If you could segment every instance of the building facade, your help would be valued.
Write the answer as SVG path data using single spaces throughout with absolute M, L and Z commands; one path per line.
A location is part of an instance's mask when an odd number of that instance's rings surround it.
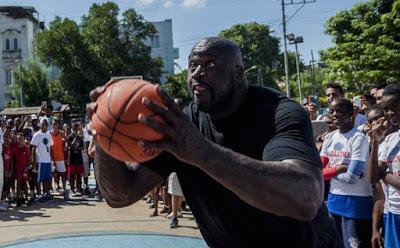
M 35 40 L 36 34 L 44 29 L 44 24 L 38 21 L 38 12 L 33 7 L 13 6 L 0 6 L 0 51 L 2 51 L 2 55 L 0 61 L 0 109 L 7 105 L 11 99 L 11 84 L 13 80 L 13 70 L 22 64 L 26 59 L 36 59 L 35 54 Z
M 164 72 L 160 80 L 162 83 L 166 81 L 166 76 L 174 73 L 174 59 L 179 59 L 179 49 L 173 47 L 172 19 L 167 19 L 163 21 L 154 22 L 150 22 L 156 27 L 157 33 L 146 41 L 146 44 L 151 47 L 151 56 L 156 57 L 160 56 L 163 62 L 164 68 L 163 67 Z

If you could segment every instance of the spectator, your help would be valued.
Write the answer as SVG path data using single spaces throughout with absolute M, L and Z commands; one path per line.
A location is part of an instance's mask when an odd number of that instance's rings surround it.
M 83 134 L 80 130 L 79 123 L 75 123 L 73 126 L 73 130 L 71 134 L 67 137 L 68 157 L 68 178 L 69 176 L 71 190 L 73 194 L 77 195 L 78 193 L 82 193 L 82 176 L 84 171 L 83 167 L 83 163 L 82 152 L 84 144 L 83 139 Z
M 54 144 L 52 147 L 55 164 L 55 182 L 57 187 L 56 190 L 58 191 L 62 190 L 62 192 L 64 192 L 64 196 L 65 196 L 66 188 L 66 169 L 64 153 L 65 151 L 65 144 L 64 140 L 63 133 L 60 132 L 59 127 L 59 120 L 54 118 L 53 123 L 53 131 L 51 132 L 50 133 L 52 137 Z M 62 185 L 62 189 L 60 187 L 60 177 L 61 179 Z
M 183 200 L 183 193 L 180 186 L 177 174 L 173 172 L 169 175 L 168 184 L 168 192 L 171 196 L 171 205 L 172 211 L 167 217 L 171 219 L 170 228 L 174 228 L 178 227 L 178 217 L 182 217 L 182 210 L 181 208 Z
M 333 100 L 338 99 L 342 99 L 344 96 L 344 92 L 342 87 L 338 84 L 331 83 L 327 85 L 326 89 L 325 94 L 328 99 L 328 104 L 330 104 Z M 355 112 L 352 113 L 355 115 L 355 118 L 353 118 L 354 122 L 354 125 L 357 127 L 361 125 L 366 123 L 366 117 L 363 115 L 359 113 Z M 320 120 L 321 117 L 318 117 L 317 120 Z
M 330 216 L 339 231 L 344 248 L 359 247 L 368 247 L 370 243 L 371 233 L 372 197 L 372 191 L 371 186 L 364 176 L 367 170 L 368 147 L 368 143 L 365 135 L 357 131 L 352 120 L 353 112 L 353 105 L 349 100 L 343 99 L 334 99 L 329 106 L 329 109 L 332 121 L 339 129 L 327 135 L 322 147 L 321 154 L 321 159 L 323 166 L 323 175 L 325 180 L 330 180 L 330 191 L 328 197 L 327 204 Z
M 40 200 L 44 201 L 52 199 L 50 192 L 51 185 L 52 181 L 51 168 L 51 163 L 54 161 L 51 147 L 54 145 L 53 140 L 51 136 L 48 132 L 48 123 L 46 118 L 42 118 L 40 121 L 41 130 L 34 134 L 31 142 L 32 148 L 32 159 L 34 168 L 38 171 L 38 182 L 43 184 L 43 194 Z
M 21 204 L 25 204 L 28 200 L 28 189 L 27 185 L 28 175 L 28 166 L 30 162 L 30 154 L 29 147 L 25 144 L 25 140 L 22 133 L 17 133 L 17 140 L 18 144 L 15 148 L 15 160 L 17 187 L 17 191 L 16 195 L 17 199 L 17 206 L 21 206 Z
M 4 156 L 4 172 L 2 193 L 0 201 L 0 210 L 5 211 L 7 211 L 9 206 L 5 201 L 6 198 L 9 198 L 11 201 L 10 191 L 12 180 L 12 176 L 14 168 L 13 153 L 13 149 L 11 145 L 10 131 L 9 130 L 4 133 L 4 152 L 3 150 Z
M 3 152 L 4 140 L 2 128 L 3 123 L 1 120 L 0 125 L 0 211 L 5 211 L 9 208 L 7 208 L 2 200 L 3 200 L 3 194 L 4 176 L 4 169 Z
M 384 239 L 385 247 L 396 248 L 400 247 L 400 160 L 400 150 L 398 145 L 400 141 L 400 131 L 397 131 L 386 136 L 380 146 L 380 142 L 385 135 L 389 123 L 397 127 L 400 123 L 400 85 L 388 85 L 385 89 L 382 95 L 381 104 L 385 114 L 385 118 L 381 118 L 374 122 L 369 133 L 371 138 L 371 149 L 370 162 L 368 174 L 372 183 L 376 184 L 383 180 L 388 186 L 388 195 L 387 200 L 389 204 L 388 214 L 385 229 L 385 237 Z

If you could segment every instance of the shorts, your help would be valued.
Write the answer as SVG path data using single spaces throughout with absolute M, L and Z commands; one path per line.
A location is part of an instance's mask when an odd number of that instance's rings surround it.
M 51 163 L 39 163 L 39 167 L 38 172 L 37 182 L 51 182 L 52 180 L 51 167 Z
M 172 195 L 179 196 L 183 196 L 183 193 L 180 185 L 179 182 L 177 174 L 174 172 L 173 172 L 169 175 L 168 184 L 168 193 Z
M 68 174 L 69 176 L 75 174 L 77 174 L 82 175 L 84 171 L 83 164 L 74 165 L 70 164 L 68 167 Z
M 27 172 L 25 169 L 21 169 L 17 168 L 16 173 L 16 178 L 17 182 L 27 181 L 28 177 Z
M 385 228 L 385 232 L 384 243 L 385 243 L 384 247 L 396 248 L 400 248 L 400 215 L 389 212 L 388 212 L 386 225 Z
M 55 168 L 56 172 L 61 173 L 67 172 L 66 171 L 65 161 L 63 160 L 59 161 L 55 161 Z

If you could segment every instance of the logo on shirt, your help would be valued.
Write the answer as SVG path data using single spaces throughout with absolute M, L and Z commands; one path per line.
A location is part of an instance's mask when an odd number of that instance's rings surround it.
M 336 143 L 334 146 L 334 150 L 339 151 L 343 149 L 343 144 L 339 143 Z

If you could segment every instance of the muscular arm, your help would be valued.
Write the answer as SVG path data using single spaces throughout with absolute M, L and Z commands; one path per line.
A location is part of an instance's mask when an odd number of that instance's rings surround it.
M 106 201 L 111 207 L 116 208 L 128 206 L 139 200 L 152 189 L 158 185 L 161 184 L 163 179 L 160 176 L 144 166 L 140 165 L 135 166 L 135 168 L 128 169 L 125 163 L 116 160 L 109 156 L 96 145 L 95 166 L 95 170 L 96 178 L 100 187 L 102 195 L 106 200 Z
M 288 216 L 299 220 L 306 221 L 312 220 L 315 216 L 323 201 L 323 189 L 324 189 L 321 169 L 314 165 L 307 164 L 306 162 L 299 160 L 285 160 L 280 162 L 264 161 L 256 160 L 220 146 L 207 140 L 204 144 L 199 147 L 200 151 L 200 156 L 194 159 L 192 163 L 236 194 L 243 200 L 253 206 L 267 212 L 281 216 Z M 213 153 L 213 157 L 208 155 Z
M 371 144 L 370 156 L 368 162 L 367 178 L 369 179 L 372 184 L 380 183 L 379 182 L 379 180 L 383 178 L 384 172 L 385 172 L 387 168 L 387 164 L 381 161 L 378 161 L 378 155 L 379 143 L 376 139 L 372 139 Z

